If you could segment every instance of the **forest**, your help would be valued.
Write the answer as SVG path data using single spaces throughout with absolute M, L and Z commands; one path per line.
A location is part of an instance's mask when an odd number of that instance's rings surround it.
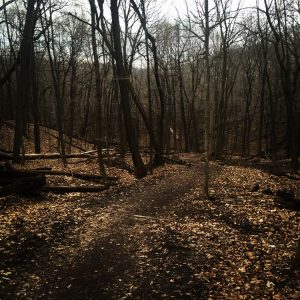
M 300 163 L 300 0 L 188 0 L 180 2 L 176 13 L 165 14 L 176 1 L 140 0 L 1 0 L 0 5 L 0 299 L 300 299 Z

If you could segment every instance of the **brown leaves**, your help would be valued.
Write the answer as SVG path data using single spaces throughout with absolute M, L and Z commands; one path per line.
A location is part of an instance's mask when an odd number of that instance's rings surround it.
M 250 260 L 254 260 L 255 258 L 255 253 L 253 252 L 247 252 L 247 256 L 249 259 Z
M 250 193 L 251 187 L 258 181 L 261 186 L 268 185 L 272 189 L 287 187 L 300 191 L 291 179 L 280 180 L 258 170 L 240 167 L 211 165 L 214 175 L 211 187 L 216 200 L 205 200 L 202 191 L 203 178 L 198 174 L 202 166 L 197 157 L 190 155 L 196 167 L 166 165 L 154 170 L 154 174 L 138 181 L 126 172 L 112 168 L 108 170 L 110 175 L 120 176 L 119 184 L 107 191 L 97 194 L 42 195 L 39 199 L 7 198 L 0 215 L 0 254 L 6 256 L 0 263 L 0 279 L 2 285 L 27 298 L 42 294 L 41 289 L 48 294 L 44 298 L 55 298 L 56 291 L 66 291 L 78 296 L 76 288 L 82 283 L 82 298 L 88 298 L 91 291 L 85 288 L 90 283 L 103 299 L 116 297 L 117 290 L 119 299 L 139 299 L 145 296 L 155 299 L 261 299 L 295 299 L 299 292 L 299 282 L 290 277 L 289 268 L 298 239 L 299 225 L 299 213 L 283 209 L 274 204 L 271 196 L 259 192 Z M 97 164 L 79 163 L 68 168 L 87 173 L 97 172 Z M 79 179 L 62 176 L 52 183 L 81 184 Z M 49 162 L 58 170 L 63 166 L 57 161 Z M 23 260 L 17 263 L 16 259 L 22 252 Z

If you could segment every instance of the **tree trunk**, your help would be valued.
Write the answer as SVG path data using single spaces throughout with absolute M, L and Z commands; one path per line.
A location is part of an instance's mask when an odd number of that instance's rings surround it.
M 209 16 L 209 9 L 208 0 L 205 0 L 205 57 L 206 79 L 206 98 L 205 121 L 205 149 L 206 153 L 205 160 L 205 165 L 204 192 L 206 197 L 209 198 L 209 163 L 211 156 L 211 114 L 210 116 L 211 110 L 210 87 L 211 81 L 210 83 L 211 76 L 210 65 L 209 42 L 210 37 Z
M 137 14 L 139 18 L 147 38 L 151 43 L 151 50 L 153 55 L 154 69 L 154 75 L 159 96 L 160 104 L 160 113 L 159 124 L 158 128 L 159 136 L 158 143 L 159 151 L 157 151 L 155 155 L 154 164 L 158 165 L 162 164 L 162 153 L 164 142 L 164 134 L 165 104 L 165 99 L 163 90 L 160 78 L 159 69 L 159 62 L 158 58 L 156 41 L 154 37 L 150 34 L 147 28 L 146 21 L 143 17 L 138 8 L 134 0 L 130 0 L 131 5 Z
M 86 89 L 85 105 L 84 109 L 83 120 L 79 134 L 81 138 L 86 138 L 87 134 L 87 131 L 90 114 L 90 100 L 93 78 L 92 71 L 91 74 L 90 78 L 88 82 L 88 85 Z
M 34 133 L 34 137 L 35 153 L 40 153 L 41 151 L 40 130 L 40 120 L 38 94 L 38 85 L 37 81 L 38 75 L 37 77 L 36 61 L 34 45 L 32 43 L 32 54 L 31 75 L 31 82 L 32 92 L 31 90 L 32 96 L 32 102 L 33 108 L 32 106 L 33 115 Z
M 53 22 L 52 17 L 53 11 L 50 10 L 50 19 L 45 21 L 48 23 L 44 25 L 45 29 L 47 28 L 44 33 L 45 42 L 48 54 L 49 61 L 52 80 L 54 92 L 56 103 L 56 117 L 58 136 L 58 147 L 61 154 L 62 161 L 65 167 L 67 165 L 66 156 L 65 144 L 64 137 L 64 121 L 63 123 L 64 115 L 64 109 L 63 94 L 60 87 L 61 83 L 61 80 L 59 72 L 57 60 L 54 47 L 54 33 Z M 51 44 L 52 41 L 52 46 Z
M 189 151 L 188 130 L 187 125 L 185 108 L 184 97 L 184 90 L 182 74 L 181 65 L 181 64 L 179 57 L 177 63 L 178 73 L 179 85 L 180 97 L 180 101 L 181 119 L 181 123 L 183 128 L 184 138 L 184 152 L 189 152 Z
M 132 120 L 130 104 L 129 98 L 130 94 L 129 79 L 129 74 L 127 74 L 124 64 L 122 51 L 119 19 L 118 4 L 118 0 L 111 0 L 111 5 L 112 29 L 112 33 L 114 48 L 114 57 L 116 64 L 117 79 L 118 81 L 121 99 L 121 104 L 123 112 L 126 134 L 128 142 L 132 157 L 133 162 L 135 169 L 135 174 L 137 178 L 141 178 L 147 175 L 146 168 L 142 160 L 139 150 L 138 142 L 136 136 Z
M 15 122 L 14 153 L 14 162 L 20 162 L 21 158 L 21 148 L 23 140 L 24 128 L 25 130 L 26 117 L 28 109 L 28 100 L 30 83 L 28 74 L 30 73 L 30 65 L 32 57 L 33 38 L 35 25 L 35 8 L 36 0 L 28 0 L 24 29 L 19 52 L 20 58 L 20 71 L 18 75 L 17 84 L 17 96 Z
M 77 90 L 76 85 L 76 65 L 77 63 L 75 57 L 74 59 L 74 54 L 72 49 L 71 54 L 70 62 L 71 66 L 71 75 L 70 84 L 69 97 L 70 101 L 69 108 L 69 126 L 68 130 L 69 134 L 69 145 L 72 144 L 72 138 L 74 134 L 75 116 L 75 103 Z
M 293 263 L 292 268 L 292 269 L 296 271 L 300 271 L 300 238 L 298 241 L 298 244 L 296 252 Z
M 100 65 L 97 51 L 96 28 L 96 9 L 94 0 L 90 0 L 91 13 L 92 23 L 92 44 L 94 63 L 95 80 L 97 105 L 96 106 L 96 137 L 97 145 L 98 161 L 100 173 L 105 180 L 107 176 L 105 169 L 103 160 L 102 147 L 102 84 L 100 72 Z
M 145 32 L 146 53 L 147 73 L 147 91 L 148 105 L 149 125 L 151 129 L 152 132 L 153 130 L 153 123 L 152 100 L 151 85 L 150 66 L 149 44 L 146 33 Z M 144 18 L 146 23 L 147 23 L 144 0 L 141 2 L 142 10 L 143 18 Z M 153 147 L 151 140 L 150 138 L 150 147 Z

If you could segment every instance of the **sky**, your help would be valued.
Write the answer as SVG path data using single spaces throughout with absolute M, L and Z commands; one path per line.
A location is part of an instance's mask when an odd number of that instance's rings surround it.
M 179 12 L 180 17 L 184 17 L 186 14 L 186 2 L 190 10 L 193 6 L 193 2 L 194 4 L 195 0 L 156 0 L 157 4 L 156 7 L 159 12 L 161 16 L 164 16 L 169 19 L 172 19 L 177 17 Z M 236 5 L 241 1 L 242 5 L 242 7 L 251 7 L 255 5 L 257 0 L 232 0 L 234 5 Z M 73 0 L 74 2 L 78 2 L 80 3 L 89 10 L 88 0 Z M 139 0 L 137 0 L 138 4 Z M 214 0 L 210 0 L 211 2 Z M 204 0 L 199 0 L 202 1 Z
M 166 17 L 171 19 L 172 18 L 176 17 L 179 13 L 183 17 L 186 13 L 186 6 L 185 1 L 189 7 L 191 9 L 195 0 L 185 0 L 187 1 L 181 0 L 157 0 L 158 4 L 162 7 L 161 12 L 161 14 L 165 15 Z M 241 0 L 241 6 L 242 7 L 251 7 L 255 5 L 256 4 L 256 0 Z M 234 5 L 238 5 L 240 1 L 240 0 L 232 0 Z

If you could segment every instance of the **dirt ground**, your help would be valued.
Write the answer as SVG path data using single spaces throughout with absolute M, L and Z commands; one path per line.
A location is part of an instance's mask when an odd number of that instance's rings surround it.
M 191 167 L 167 164 L 155 170 L 153 174 L 141 180 L 136 180 L 125 172 L 121 174 L 119 184 L 101 193 L 73 193 L 64 195 L 45 193 L 32 197 L 11 196 L 0 198 L 0 299 L 300 299 L 300 280 L 290 269 L 299 236 L 300 213 L 274 204 L 274 196 L 262 194 L 262 188 L 267 186 L 274 190 L 281 188 L 291 188 L 300 196 L 299 181 L 270 175 L 259 170 L 247 167 L 213 164 L 211 190 L 214 200 L 206 200 L 202 194 L 203 164 L 198 155 L 191 154 L 180 157 L 192 163 Z M 251 188 L 258 182 L 261 188 L 256 192 L 251 192 Z M 62 177 L 56 180 L 70 180 Z

